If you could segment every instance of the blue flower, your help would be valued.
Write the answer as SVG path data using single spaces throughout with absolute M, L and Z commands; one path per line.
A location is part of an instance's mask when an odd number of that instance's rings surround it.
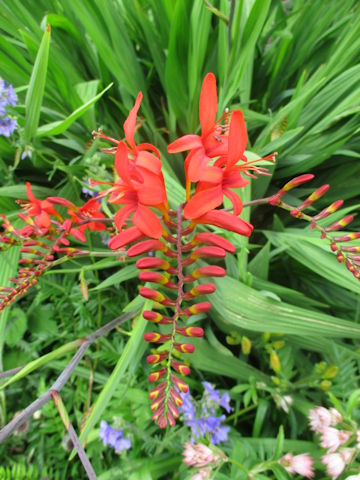
M 198 409 L 196 409 L 189 392 L 181 394 L 183 403 L 180 409 L 184 416 L 184 420 L 186 425 L 191 428 L 192 434 L 192 442 L 203 437 L 209 436 L 210 442 L 214 445 L 218 444 L 227 440 L 228 433 L 230 428 L 221 424 L 226 420 L 226 415 L 217 416 L 215 412 L 221 405 L 228 413 L 232 410 L 229 404 L 230 398 L 229 393 L 220 394 L 210 382 L 203 382 L 205 392 L 201 401 Z
M 10 137 L 10 136 L 14 131 L 18 127 L 17 122 L 15 119 L 11 119 L 10 117 L 6 116 L 7 117 L 0 118 L 0 135 L 2 135 L 6 137 Z
M 131 448 L 131 442 L 128 438 L 124 438 L 124 434 L 123 430 L 118 430 L 109 425 L 106 421 L 102 420 L 100 424 L 99 436 L 105 446 L 108 445 L 112 448 L 114 448 L 117 453 Z
M 0 134 L 6 137 L 10 137 L 10 136 L 14 131 L 18 127 L 16 119 L 6 116 L 6 106 L 16 106 L 17 96 L 12 86 L 2 79 L 0 77 Z

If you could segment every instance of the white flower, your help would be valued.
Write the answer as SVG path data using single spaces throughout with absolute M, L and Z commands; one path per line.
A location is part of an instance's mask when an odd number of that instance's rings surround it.
M 326 467 L 326 473 L 334 479 L 332 480 L 336 480 L 338 476 L 342 473 L 346 465 L 351 459 L 355 451 L 354 449 L 344 449 L 338 453 L 329 453 L 323 456 L 321 461 Z
M 340 413 L 334 408 L 327 409 L 323 407 L 317 407 L 309 411 L 309 415 L 310 425 L 312 429 L 317 433 L 321 433 L 325 427 L 333 426 L 337 425 L 341 420 L 342 422 L 342 417 Z
M 329 427 L 324 427 L 322 430 L 320 445 L 324 448 L 327 448 L 329 451 L 329 453 L 333 453 L 350 438 L 351 434 L 343 430 L 339 430 L 335 428 Z
M 313 463 L 314 463 L 311 457 L 307 453 L 294 456 L 292 453 L 288 453 L 280 459 L 280 464 L 290 473 L 296 473 L 305 477 L 310 478 L 314 477 Z

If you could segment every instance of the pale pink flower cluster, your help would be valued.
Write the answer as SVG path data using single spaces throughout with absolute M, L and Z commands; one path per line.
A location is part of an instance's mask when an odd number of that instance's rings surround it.
M 200 443 L 194 444 L 187 442 L 184 449 L 183 454 L 184 458 L 183 461 L 186 465 L 191 466 L 199 470 L 197 472 L 194 476 L 192 476 L 190 480 L 202 480 L 210 478 L 212 467 L 217 466 L 220 460 L 220 456 L 216 455 L 210 448 Z
M 314 474 L 313 466 L 314 462 L 311 457 L 307 453 L 294 456 L 292 453 L 288 453 L 280 459 L 280 463 L 286 471 L 292 474 L 298 474 L 303 476 L 307 478 L 313 478 Z
M 334 479 L 332 480 L 336 480 L 338 476 L 342 473 L 345 467 L 352 459 L 356 449 L 343 449 L 336 453 L 329 453 L 323 456 L 321 461 L 326 467 L 326 473 Z
M 327 453 L 322 456 L 322 462 L 326 467 L 326 473 L 334 480 L 336 480 L 348 464 L 353 460 L 357 453 L 355 448 L 339 448 L 344 445 L 351 439 L 353 432 L 351 431 L 335 428 L 343 419 L 342 415 L 334 408 L 327 409 L 323 407 L 317 407 L 309 412 L 309 419 L 311 428 L 320 436 L 320 446 L 327 449 Z M 360 434 L 358 430 L 357 437 L 358 449 L 360 445 Z

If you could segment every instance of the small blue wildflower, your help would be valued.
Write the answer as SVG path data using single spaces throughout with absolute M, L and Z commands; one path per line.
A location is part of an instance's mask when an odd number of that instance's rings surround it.
M 10 117 L 6 116 L 7 117 L 0 118 L 0 135 L 2 135 L 6 137 L 10 137 L 10 136 L 17 128 L 18 127 L 17 122 L 15 119 L 11 119 Z
M 82 187 L 82 193 L 89 196 L 94 197 L 97 195 L 97 192 L 95 192 L 87 188 L 88 185 L 89 187 L 89 183 L 85 181 L 82 182 L 86 185 Z
M 16 120 L 6 115 L 6 106 L 16 106 L 17 96 L 12 86 L 2 79 L 0 77 L 0 134 L 6 137 L 10 137 L 10 136 L 18 126 Z
M 199 403 L 199 408 L 196 409 L 189 392 L 185 393 L 181 393 L 183 403 L 180 409 L 184 416 L 184 420 L 186 425 L 191 428 L 192 434 L 192 442 L 208 435 L 212 444 L 215 445 L 227 440 L 228 433 L 230 428 L 221 424 L 226 419 L 226 415 L 217 416 L 215 411 L 220 406 L 224 408 L 228 413 L 232 410 L 229 404 L 230 398 L 228 392 L 222 395 L 208 382 L 203 382 L 204 390 L 204 394 L 202 399 Z
M 115 449 L 116 453 L 118 453 L 124 450 L 127 450 L 131 448 L 131 442 L 128 438 L 124 438 L 124 434 L 123 430 L 118 430 L 109 425 L 106 421 L 102 420 L 100 424 L 99 435 L 100 439 L 102 440 L 104 445 L 109 445 L 110 447 Z

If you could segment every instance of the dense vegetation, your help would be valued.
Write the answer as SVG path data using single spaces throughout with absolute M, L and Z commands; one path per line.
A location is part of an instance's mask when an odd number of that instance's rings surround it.
M 339 479 L 359 478 L 359 394 L 360 282 L 319 232 L 284 208 L 256 200 L 274 195 L 291 179 L 310 172 L 316 177 L 280 197 L 294 209 L 325 183 L 331 188 L 305 212 L 313 217 L 341 198 L 345 206 L 317 224 L 323 229 L 359 211 L 360 153 L 360 83 L 360 8 L 356 0 L 268 0 L 220 1 L 155 0 L 59 1 L 0 0 L 0 94 L 12 97 L 11 84 L 18 99 L 0 107 L 0 211 L 17 228 L 23 225 L 17 214 L 22 206 L 14 201 L 27 199 L 26 182 L 30 182 L 35 198 L 60 197 L 81 206 L 94 195 L 87 179 L 114 182 L 114 157 L 100 149 L 111 146 L 91 133 L 99 128 L 115 140 L 124 138 L 123 125 L 141 90 L 143 98 L 138 117 L 137 143 L 149 142 L 159 148 L 170 208 L 185 201 L 184 154 L 169 155 L 166 146 L 182 135 L 199 133 L 199 98 L 204 75 L 213 71 L 218 83 L 218 118 L 226 108 L 243 111 L 248 133 L 247 158 L 252 161 L 277 152 L 276 163 L 261 162 L 273 175 L 252 179 L 247 187 L 235 190 L 245 205 L 240 217 L 255 226 L 251 237 L 209 227 L 233 243 L 237 251 L 216 264 L 226 267 L 227 276 L 215 280 L 217 291 L 210 296 L 211 310 L 196 316 L 196 326 L 204 328 L 204 338 L 193 340 L 197 350 L 189 357 L 192 375 L 186 379 L 200 416 L 208 415 L 210 399 L 216 403 L 215 415 L 221 419 L 224 438 L 216 443 L 209 433 L 202 443 L 216 446 L 210 476 L 217 479 L 269 478 L 286 479 L 290 474 L 278 462 L 286 453 L 309 453 L 315 461 L 316 478 L 337 478 L 321 460 L 331 447 L 308 427 L 308 411 L 318 406 L 335 407 L 344 419 L 340 427 L 352 434 L 343 443 L 347 449 L 356 448 Z M 86 244 L 73 238 L 72 245 L 94 253 L 73 258 L 69 255 L 48 270 L 29 291 L 0 314 L 0 371 L 29 366 L 0 380 L 0 426 L 5 426 L 16 413 L 47 392 L 81 344 L 72 342 L 90 334 L 126 312 L 134 312 L 143 305 L 134 257 L 108 249 L 108 233 L 86 230 Z M 188 398 L 176 426 L 161 430 L 151 419 L 148 376 L 151 370 L 145 359 L 151 349 L 142 336 L 152 329 L 134 315 L 92 343 L 61 392 L 61 398 L 99 479 L 188 479 L 197 472 L 183 462 L 182 451 L 195 433 L 188 422 L 193 408 Z M 48 402 L 0 446 L 0 478 L 87 478 L 69 438 L 55 402 Z M 1 285 L 10 288 L 19 268 L 20 247 L 3 243 L 0 258 Z M 360 230 L 356 215 L 351 225 L 332 233 L 336 238 Z M 121 431 L 110 442 L 107 424 Z M 102 201 L 104 213 L 110 217 L 115 211 Z M 354 254 L 355 275 L 360 261 Z M 118 456 L 108 445 L 122 450 Z M 346 246 L 360 245 L 356 239 Z

